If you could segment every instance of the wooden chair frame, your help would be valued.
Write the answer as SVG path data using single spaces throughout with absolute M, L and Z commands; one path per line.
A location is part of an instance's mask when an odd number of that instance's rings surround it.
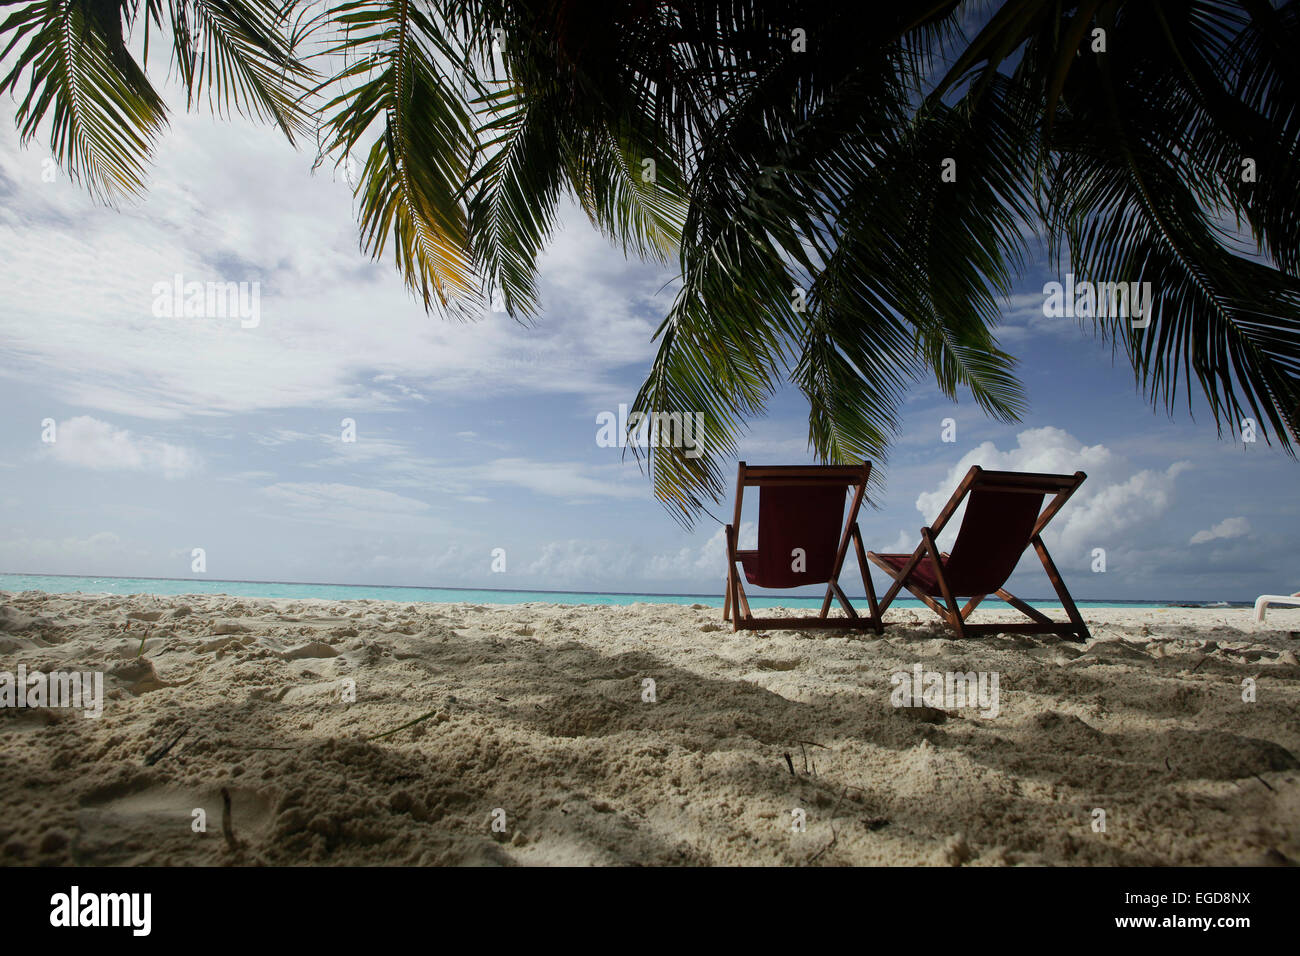
M 921 543 L 900 571 L 872 552 L 867 552 L 867 558 L 891 577 L 893 583 L 880 602 L 880 615 L 884 614 L 901 589 L 905 588 L 929 607 L 961 638 L 991 633 L 1050 633 L 1081 642 L 1090 639 L 1090 633 L 1040 536 L 1042 531 L 1087 477 L 1082 471 L 1067 475 L 985 471 L 979 466 L 972 466 L 932 526 L 921 528 Z M 1069 623 L 1055 622 L 1038 610 L 1001 587 L 994 594 L 1030 618 L 1028 623 L 990 624 L 969 624 L 966 619 L 988 595 L 975 595 L 959 610 L 942 564 L 949 554 L 939 551 L 935 541 L 969 492 L 977 487 L 992 491 L 1054 495 L 1041 512 L 1033 528 L 1028 547 L 1033 547 L 1069 618 Z M 935 598 L 907 580 L 925 557 L 929 558 L 946 606 L 941 606 Z
M 728 565 L 724 596 L 723 619 L 733 621 L 733 631 L 748 629 L 872 628 L 879 635 L 883 630 L 872 580 L 867 568 L 865 551 L 857 518 L 871 471 L 871 462 L 850 466 L 749 466 L 743 460 L 739 463 L 733 524 L 726 525 Z M 741 522 L 743 495 L 745 487 L 782 486 L 816 487 L 827 484 L 842 484 L 853 488 L 853 496 L 840 539 L 820 613 L 816 617 L 762 618 L 753 616 L 743 585 L 744 574 L 740 556 L 752 553 L 738 550 L 737 531 Z M 870 617 L 860 616 L 837 581 L 851 541 L 854 545 L 870 610 Z M 837 599 L 847 616 L 833 619 L 829 614 L 832 598 Z

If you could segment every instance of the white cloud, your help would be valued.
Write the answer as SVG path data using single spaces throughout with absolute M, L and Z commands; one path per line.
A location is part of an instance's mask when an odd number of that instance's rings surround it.
M 280 482 L 259 489 L 259 497 L 273 507 L 267 519 L 284 518 L 313 525 L 323 530 L 351 529 L 369 535 L 443 534 L 448 528 L 426 502 L 384 490 L 343 483 L 307 482 Z
M 43 538 L 25 537 L 0 539 L 0 570 L 16 573 L 122 574 L 124 561 L 134 564 L 149 556 L 146 551 L 127 547 L 117 534 L 105 531 L 92 534 L 84 538 Z
M 522 487 L 542 495 L 573 500 L 599 498 L 648 499 L 650 494 L 648 483 L 635 469 L 616 466 L 592 467 L 570 462 L 545 462 L 516 458 L 503 458 L 469 470 L 487 482 Z
M 336 453 L 328 457 L 304 462 L 303 467 L 337 469 L 347 467 L 373 465 L 367 472 L 379 485 L 396 488 L 417 488 L 428 494 L 455 495 L 470 501 L 486 501 L 485 489 L 489 487 L 522 488 L 542 496 L 574 502 L 604 499 L 652 501 L 649 481 L 632 465 L 620 462 L 603 465 L 569 461 L 547 461 L 522 457 L 500 458 L 481 463 L 452 463 L 417 454 L 407 443 L 386 439 L 360 439 L 355 443 L 339 443 L 336 437 L 323 436 L 336 447 Z
M 271 133 L 238 121 L 217 124 L 179 109 L 158 152 L 155 175 L 146 199 L 119 212 L 96 206 L 63 176 L 56 183 L 40 183 L 40 150 L 19 148 L 13 130 L 0 128 L 0 242 L 8 256 L 0 281 L 1 374 L 27 384 L 40 382 L 70 404 L 151 419 L 234 414 L 270 409 L 326 408 L 348 413 L 425 405 L 432 400 L 537 394 L 581 395 L 602 404 L 627 398 L 627 385 L 614 370 L 630 364 L 645 367 L 653 353 L 653 328 L 669 302 L 655 296 L 668 271 L 630 260 L 593 230 L 576 207 L 564 209 L 555 243 L 543 259 L 542 290 L 546 315 L 531 327 L 492 313 L 477 323 L 432 318 L 407 294 L 390 261 L 371 263 L 358 251 L 352 198 L 345 184 L 309 174 L 310 160 Z M 238 319 L 157 317 L 152 314 L 153 286 L 180 273 L 186 280 L 260 282 L 260 324 L 242 329 Z
M 309 433 L 289 429 L 277 428 L 263 434 L 255 434 L 251 436 L 257 443 L 267 447 L 275 447 L 285 444 L 311 439 L 315 436 Z
M 1225 539 L 1241 537 L 1249 534 L 1251 529 L 1248 520 L 1244 517 L 1232 517 L 1223 520 L 1209 529 L 1196 532 L 1190 539 L 1189 543 L 1193 545 L 1207 542 L 1218 539 Z
M 261 489 L 262 494 L 281 506 L 299 513 L 328 515 L 333 516 L 341 510 L 362 513 L 368 512 L 385 514 L 416 515 L 426 512 L 430 507 L 427 503 L 386 491 L 338 483 L 303 483 L 283 482 Z
M 912 553 L 921 542 L 919 527 L 917 531 L 910 532 L 901 529 L 894 541 L 882 547 L 869 546 L 869 549 L 882 554 L 901 553 Z
M 543 546 L 536 558 L 519 569 L 528 579 L 549 587 L 571 587 L 582 590 L 609 588 L 626 591 L 629 582 L 647 582 L 646 588 L 683 589 L 694 592 L 721 592 L 726 572 L 725 530 L 720 527 L 710 537 L 698 544 L 654 552 L 635 541 L 576 539 L 553 541 Z M 750 550 L 756 546 L 756 526 L 750 521 L 741 525 L 739 547 Z
M 725 527 L 720 527 L 706 540 L 696 547 L 684 547 L 674 552 L 665 552 L 654 555 L 649 559 L 644 573 L 650 578 L 656 580 L 703 580 L 709 584 L 714 577 L 720 581 L 725 577 L 727 560 Z M 737 546 L 739 550 L 751 550 L 757 548 L 757 524 L 747 520 L 740 525 Z
M 78 416 L 57 425 L 55 440 L 44 447 L 48 456 L 61 463 L 98 470 L 124 470 L 157 472 L 169 479 L 184 477 L 198 468 L 198 459 L 194 452 L 184 447 L 146 436 L 137 436 L 127 430 L 118 428 L 107 422 L 87 416 Z

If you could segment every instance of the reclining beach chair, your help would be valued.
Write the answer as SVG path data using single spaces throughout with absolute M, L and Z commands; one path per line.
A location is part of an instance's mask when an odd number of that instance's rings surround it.
M 1271 604 L 1300 606 L 1300 592 L 1290 595 L 1260 595 L 1255 602 L 1255 617 L 1258 622 L 1265 622 L 1266 608 Z
M 871 469 L 871 462 L 853 466 L 750 466 L 741 461 L 738 472 L 734 523 L 726 526 L 728 561 L 723 620 L 733 620 L 733 629 L 867 628 L 882 632 L 872 581 L 866 566 L 862 537 L 856 521 Z M 779 589 L 825 584 L 827 588 L 819 615 L 814 617 L 758 618 L 752 615 L 743 581 L 758 587 Z M 870 617 L 859 616 L 837 581 L 851 540 L 854 544 L 870 608 Z M 758 548 L 748 551 L 738 550 L 737 535 L 741 521 L 743 494 L 747 487 L 759 487 Z M 845 612 L 845 617 L 829 617 L 832 596 L 838 600 Z M 853 493 L 846 519 L 844 502 L 849 488 Z
M 932 526 L 921 528 L 922 542 L 912 554 L 879 554 L 869 551 L 867 557 L 894 580 L 880 603 L 881 616 L 904 587 L 933 610 L 961 637 L 992 633 L 1050 633 L 1080 641 L 1089 639 L 1089 632 L 1039 534 L 1087 477 L 1083 472 L 1067 475 L 985 471 L 977 465 L 970 469 Z M 1003 588 L 1027 548 L 1033 545 L 1070 621 L 1059 624 Z M 988 594 L 994 594 L 1032 619 L 1028 623 L 968 625 L 968 617 Z M 968 499 L 965 514 L 951 552 L 940 553 L 935 541 L 964 499 Z M 970 599 L 959 611 L 957 599 L 966 596 Z M 1046 495 L 1054 496 L 1044 509 L 1042 504 Z

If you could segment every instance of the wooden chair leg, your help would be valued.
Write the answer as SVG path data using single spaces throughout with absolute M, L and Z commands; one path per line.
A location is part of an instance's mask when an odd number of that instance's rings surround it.
M 879 614 L 883 616 L 908 579 L 924 551 L 924 542 L 914 552 L 906 565 L 901 569 L 897 569 L 885 562 L 873 553 L 867 553 L 868 560 L 877 565 L 890 578 L 892 583 L 879 603 Z
M 987 595 L 977 595 L 970 598 L 970 599 L 961 611 L 961 616 L 964 621 L 968 620 L 970 615 L 979 605 Z
M 748 616 L 748 607 L 747 602 L 742 604 L 743 593 L 737 572 L 737 540 L 735 528 L 731 524 L 725 527 L 728 562 L 728 589 L 726 599 L 732 614 L 733 632 L 739 631 L 741 624 L 742 610 Z M 738 501 L 738 516 L 739 514 L 739 499 Z
M 1032 539 L 1032 543 L 1057 594 L 1069 619 L 1081 641 L 1091 640 L 1090 633 L 1079 611 L 1067 589 L 1040 536 L 1036 535 Z
M 1004 588 L 997 591 L 997 596 L 1038 623 L 1047 624 L 1054 624 L 1049 617 L 1009 592 Z
M 738 580 L 733 573 L 732 590 L 732 612 L 733 632 L 739 631 L 747 611 L 741 601 L 742 588 Z
M 880 600 L 880 612 L 882 615 L 887 611 L 902 588 L 904 583 L 904 579 L 898 576 L 896 572 L 886 568 L 886 572 L 890 575 L 892 582 L 885 594 Z
M 846 595 L 836 581 L 831 583 L 831 588 L 845 611 L 849 618 L 857 619 L 859 616 Z
M 854 522 L 853 529 L 856 556 L 859 566 L 865 592 L 868 599 L 873 628 L 877 634 L 883 634 L 883 624 L 866 557 L 860 529 Z
M 944 596 L 948 606 L 947 621 L 956 633 L 959 639 L 965 639 L 968 637 L 965 622 L 955 601 L 951 596 Z
M 731 597 L 731 576 L 729 572 L 724 583 L 724 596 L 723 619 L 725 622 L 730 620 Z
M 949 624 L 956 632 L 960 639 L 965 639 L 967 635 L 964 620 L 948 584 L 943 566 L 942 556 L 936 545 L 932 532 L 927 527 L 923 532 L 923 538 L 943 597 L 947 607 L 946 619 Z
M 741 620 L 747 619 L 753 616 L 744 588 L 737 575 L 735 578 L 734 616 Z

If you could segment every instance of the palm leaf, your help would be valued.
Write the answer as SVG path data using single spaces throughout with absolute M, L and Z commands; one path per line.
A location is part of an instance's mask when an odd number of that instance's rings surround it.
M 16 111 L 16 120 L 23 142 L 32 140 L 48 115 L 50 122 L 50 145 L 54 157 L 67 172 L 98 198 L 110 202 L 142 192 L 146 177 L 146 161 L 156 138 L 166 124 L 166 108 L 126 50 L 118 10 L 83 0 L 40 0 L 14 11 L 0 26 L 0 36 L 10 34 L 0 60 L 18 50 L 12 70 L 0 80 L 0 94 L 17 91 L 21 76 L 29 72 L 28 88 Z M 14 6 L 14 0 L 5 0 L 3 6 Z
M 310 71 L 294 57 L 284 30 L 286 23 L 282 8 L 272 0 L 169 0 L 172 20 L 176 26 L 175 49 L 191 107 L 197 99 L 205 95 L 214 113 L 227 117 L 232 112 L 271 121 L 293 142 L 294 134 L 310 129 L 309 118 L 301 102 Z
M 395 262 L 409 289 L 420 297 L 426 308 L 468 308 L 481 291 L 469 248 L 467 213 L 460 196 L 468 176 L 473 130 L 471 113 L 458 86 L 439 63 L 460 52 L 415 0 L 355 0 L 335 7 L 334 17 L 345 32 L 330 49 L 331 55 L 354 58 L 321 87 L 335 93 L 324 105 L 326 150 L 344 158 L 356 150 L 369 150 L 357 188 L 363 249 L 378 260 L 392 242 Z

